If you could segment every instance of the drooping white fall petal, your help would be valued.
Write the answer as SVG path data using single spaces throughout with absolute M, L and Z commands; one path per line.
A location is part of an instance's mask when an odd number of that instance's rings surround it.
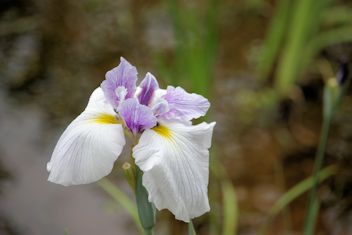
M 149 199 L 159 210 L 164 209 L 168 209 L 175 215 L 176 219 L 188 222 L 193 218 L 201 215 L 210 210 L 207 193 L 209 169 L 209 153 L 208 149 L 210 148 L 213 129 L 215 122 L 209 124 L 203 123 L 197 125 L 191 126 L 184 125 L 180 123 L 165 123 L 144 132 L 141 137 L 138 144 L 133 148 L 133 155 L 138 166 L 143 172 L 143 184 L 146 188 L 149 195 Z
M 66 186 L 70 185 L 85 184 L 97 181 L 111 172 L 114 163 L 122 151 L 125 141 L 123 130 L 121 123 L 117 118 L 112 106 L 105 100 L 103 92 L 101 88 L 97 88 L 92 94 L 85 110 L 74 120 L 70 124 L 61 136 L 55 148 L 50 161 L 47 165 L 47 170 L 50 172 L 48 180 L 54 183 L 61 184 Z

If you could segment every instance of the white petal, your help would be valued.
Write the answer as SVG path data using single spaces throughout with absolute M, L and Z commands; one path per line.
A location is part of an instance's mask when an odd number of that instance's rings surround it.
M 112 107 L 106 102 L 103 93 L 99 87 L 93 93 L 85 110 L 69 125 L 60 138 L 55 148 L 50 161 L 47 165 L 47 168 L 50 173 L 48 180 L 55 183 L 65 185 L 64 186 L 90 183 L 98 180 L 110 173 L 116 160 L 122 151 L 125 141 L 122 127 L 120 123 L 116 118 Z
M 171 211 L 177 219 L 189 222 L 192 218 L 197 217 L 210 210 L 207 193 L 209 169 L 209 149 L 211 145 L 212 134 L 215 123 L 202 123 L 198 125 L 188 126 L 179 123 L 165 124 L 165 123 L 143 133 L 138 144 L 133 148 L 133 155 L 137 164 L 143 172 L 143 184 L 146 188 L 148 192 L 150 201 L 160 210 L 165 208 Z
M 155 116 L 159 116 L 169 111 L 170 110 L 168 104 L 168 103 L 165 99 L 161 98 L 160 98 L 155 102 L 154 103 L 152 107 L 151 107 Z
M 158 103 L 160 98 L 166 94 L 166 90 L 164 89 L 157 89 L 156 91 L 155 89 L 154 95 L 150 103 L 151 108 L 155 103 Z
M 151 107 L 154 113 L 157 117 L 169 111 L 169 109 L 168 102 L 163 98 L 161 97 L 164 96 L 166 94 L 166 90 L 164 89 L 156 89 L 154 93 L 154 95 L 151 101 L 149 106 Z
M 155 99 L 159 98 L 166 94 L 166 89 L 160 89 L 160 88 L 156 90 L 155 93 Z
M 110 104 L 106 99 L 104 95 L 103 90 L 99 87 L 94 90 L 89 99 L 89 101 L 87 106 L 85 109 L 86 111 L 90 111 L 100 113 L 105 113 L 113 115 L 117 114 L 114 111 L 113 107 Z

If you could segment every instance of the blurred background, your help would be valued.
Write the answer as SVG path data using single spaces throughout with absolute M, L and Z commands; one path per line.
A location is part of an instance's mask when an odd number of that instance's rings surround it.
M 323 90 L 328 81 L 336 81 L 339 90 L 351 65 L 352 51 L 352 2 L 348 0 L 198 0 L 194 1 L 160 0 L 0 0 L 0 234 L 13 235 L 105 234 L 140 234 L 129 212 L 136 208 L 129 207 L 133 196 L 123 176 L 121 168 L 127 156 L 120 157 L 113 172 L 105 183 L 71 187 L 64 187 L 47 182 L 46 164 L 59 137 L 65 128 L 84 108 L 91 93 L 104 79 L 105 72 L 118 64 L 121 55 L 137 67 L 141 79 L 148 70 L 155 75 L 163 87 L 169 84 L 183 87 L 190 92 L 200 93 L 209 98 L 212 105 L 207 119 L 217 122 L 213 138 L 209 192 L 211 212 L 193 221 L 198 235 L 302 234 L 308 206 L 308 192 L 313 186 L 311 177 L 323 119 Z M 318 198 L 320 203 L 315 234 L 328 235 L 352 235 L 352 91 L 348 88 L 333 116 L 325 157 L 319 176 Z M 177 221 L 169 212 L 163 211 L 158 214 L 156 234 L 186 235 L 187 225 Z

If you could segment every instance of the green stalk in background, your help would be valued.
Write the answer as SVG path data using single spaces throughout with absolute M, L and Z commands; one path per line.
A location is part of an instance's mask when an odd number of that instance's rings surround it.
M 144 230 L 143 229 L 139 220 L 138 215 L 137 208 L 133 201 L 122 191 L 108 179 L 104 178 L 97 183 L 98 185 L 119 204 L 125 209 L 132 218 L 136 225 L 140 233 L 142 234 Z
M 331 26 L 340 25 L 351 24 L 352 22 L 352 16 L 351 11 L 352 13 L 352 8 L 344 5 L 342 6 L 336 6 L 332 8 L 324 14 L 324 25 Z
M 332 119 L 335 112 L 350 82 L 350 76 L 344 84 L 338 84 L 337 78 L 332 78 L 328 80 L 326 84 L 324 89 L 323 104 L 323 120 L 322 131 L 320 140 L 314 165 L 313 176 L 314 184 L 309 196 L 309 201 L 307 213 L 305 220 L 304 231 L 304 235 L 310 235 L 314 234 L 316 219 L 319 209 L 319 205 L 317 197 L 318 180 L 318 176 L 324 160 L 324 154 L 326 149 L 328 137 Z
M 303 48 L 308 38 L 311 33 L 312 27 L 312 19 L 317 16 L 313 12 L 313 8 L 314 0 L 298 0 L 295 2 L 294 9 L 293 18 L 291 23 L 286 45 L 284 48 L 282 58 L 277 71 L 276 86 L 279 92 L 283 94 L 287 93 L 291 87 L 296 77 L 299 70 L 300 64 Z
M 351 42 L 352 40 L 352 24 L 350 25 L 342 26 L 327 30 L 324 31 L 318 34 L 312 38 L 308 44 L 307 49 L 305 52 L 305 56 L 306 57 L 302 58 L 303 64 L 307 65 L 314 57 L 317 54 L 322 50 L 327 47 L 331 45 L 334 45 L 342 43 Z
M 285 35 L 287 31 L 289 22 L 289 18 L 292 4 L 291 5 L 291 0 L 282 0 L 277 3 L 278 5 L 275 14 L 273 18 L 268 32 L 264 43 L 258 67 L 259 72 L 262 79 L 267 79 L 276 59 L 278 58 L 279 50 L 284 40 Z
M 226 180 L 222 183 L 223 201 L 223 231 L 222 235 L 235 235 L 237 234 L 238 212 L 238 206 L 236 192 L 231 182 L 227 180 Z
M 210 218 L 210 234 L 217 235 L 217 234 L 230 235 L 237 235 L 237 228 L 239 217 L 239 210 L 236 191 L 227 173 L 225 167 L 221 163 L 218 158 L 213 156 L 218 156 L 216 153 L 216 149 L 213 148 L 212 152 L 212 156 L 210 164 L 210 171 L 214 179 L 213 183 L 217 183 L 220 185 L 213 185 L 209 190 L 210 201 L 211 205 Z M 220 209 L 220 205 L 217 204 L 215 199 L 211 200 L 219 192 L 217 191 L 221 191 L 222 195 L 222 210 Z M 215 186 L 219 186 L 219 189 L 215 189 L 214 190 Z M 222 215 L 216 212 L 222 211 Z M 219 218 L 222 218 L 221 222 Z
M 269 216 L 268 220 L 259 230 L 259 235 L 265 235 L 270 224 L 274 218 L 276 216 L 285 208 L 292 202 L 296 199 L 301 196 L 310 189 L 313 188 L 314 183 L 313 176 L 310 177 L 298 183 L 294 186 L 285 192 L 276 202 L 269 211 Z M 327 167 L 320 171 L 318 175 L 318 183 L 320 183 L 337 173 L 337 167 L 333 165 L 328 167 Z
M 165 64 L 166 58 L 162 56 L 158 57 L 159 70 L 164 73 L 163 77 L 170 78 L 174 85 L 181 85 L 193 91 L 209 97 L 209 93 L 216 54 L 217 44 L 217 11 L 218 2 L 215 0 L 207 0 L 205 5 L 206 9 L 203 13 L 197 6 L 187 6 L 176 0 L 168 0 L 169 11 L 172 18 L 173 26 L 176 42 L 173 54 L 171 66 Z
M 352 15 L 350 14 L 351 8 L 344 5 L 331 4 L 337 2 L 332 0 L 277 0 L 277 7 L 268 32 L 266 36 L 258 66 L 261 79 L 268 79 L 276 61 L 278 61 L 277 69 L 275 67 L 275 89 L 280 96 L 286 96 L 307 66 L 309 66 L 315 57 L 323 50 L 329 46 L 352 41 Z

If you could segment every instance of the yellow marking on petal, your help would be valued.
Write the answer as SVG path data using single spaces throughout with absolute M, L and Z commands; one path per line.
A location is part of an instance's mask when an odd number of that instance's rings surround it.
M 94 123 L 103 124 L 119 124 L 123 123 L 114 116 L 109 114 L 101 114 L 97 116 L 92 120 Z
M 155 127 L 151 129 L 153 130 L 160 135 L 165 138 L 171 139 L 169 138 L 171 138 L 171 134 L 170 130 L 166 127 L 161 125 L 157 125 L 159 126 L 155 126 Z

